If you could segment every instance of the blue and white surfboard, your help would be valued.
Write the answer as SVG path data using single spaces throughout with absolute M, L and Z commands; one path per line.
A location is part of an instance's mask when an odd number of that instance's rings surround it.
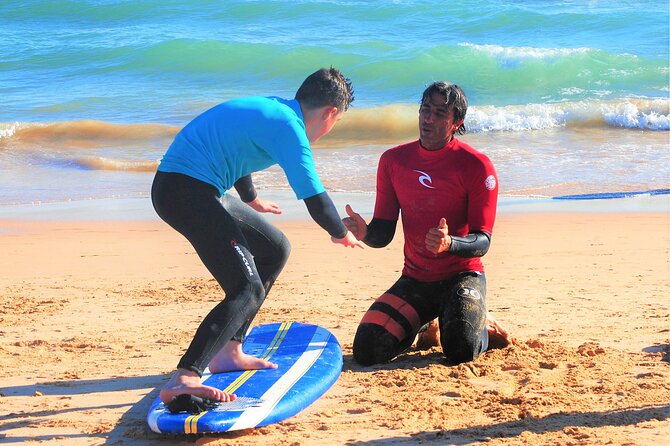
M 203 380 L 207 385 L 238 395 L 235 401 L 220 404 L 214 409 L 197 414 L 172 414 L 158 397 L 152 405 L 146 419 L 151 430 L 158 433 L 188 433 L 223 432 L 263 426 L 284 420 L 300 412 L 324 394 L 336 381 L 341 373 L 343 361 L 341 348 L 335 337 L 327 330 L 319 326 L 294 322 L 285 322 L 257 326 L 250 331 L 243 344 L 243 352 L 278 363 L 278 369 L 269 369 L 229 372 L 218 374 L 204 373 Z

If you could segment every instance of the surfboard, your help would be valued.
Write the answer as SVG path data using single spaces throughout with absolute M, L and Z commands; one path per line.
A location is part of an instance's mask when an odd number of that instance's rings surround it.
M 248 334 L 243 343 L 243 352 L 277 363 L 278 369 L 239 371 L 211 374 L 206 370 L 201 380 L 206 384 L 237 395 L 236 401 L 220 403 L 214 408 L 198 414 L 181 413 L 173 414 L 158 397 L 152 404 L 147 415 L 147 422 L 151 430 L 158 433 L 189 434 L 231 431 L 264 426 L 284 420 L 300 412 L 321 397 L 336 381 L 341 373 L 343 361 L 341 348 L 334 335 L 324 328 L 316 325 L 294 322 L 284 322 L 255 326 Z
M 625 198 L 643 195 L 647 195 L 652 196 L 670 194 L 670 189 L 653 189 L 655 190 L 623 192 L 614 192 L 592 193 L 586 194 L 564 195 L 551 197 L 556 200 L 584 200 L 607 199 Z

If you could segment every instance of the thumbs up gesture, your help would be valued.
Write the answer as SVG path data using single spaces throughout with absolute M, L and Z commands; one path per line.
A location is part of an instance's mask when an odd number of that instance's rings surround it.
M 451 245 L 451 238 L 448 234 L 448 227 L 445 218 L 441 218 L 437 228 L 431 228 L 426 235 L 425 242 L 427 250 L 435 254 L 438 254 L 442 252 L 448 251 Z

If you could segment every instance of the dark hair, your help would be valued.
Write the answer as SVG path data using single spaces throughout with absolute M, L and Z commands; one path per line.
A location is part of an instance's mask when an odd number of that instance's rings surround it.
M 442 81 L 437 81 L 428 86 L 424 91 L 422 96 L 421 103 L 422 104 L 428 100 L 435 92 L 445 97 L 445 102 L 447 109 L 453 112 L 453 119 L 455 123 L 465 119 L 468 105 L 466 96 L 462 89 L 458 85 L 449 83 Z M 462 123 L 455 133 L 459 134 L 463 134 L 467 131 Z
M 295 97 L 303 106 L 312 109 L 328 106 L 332 106 L 337 107 L 339 111 L 346 111 L 351 103 L 354 99 L 353 88 L 350 80 L 344 77 L 340 71 L 332 67 L 330 68 L 323 68 L 313 73 L 306 78 L 296 93 Z

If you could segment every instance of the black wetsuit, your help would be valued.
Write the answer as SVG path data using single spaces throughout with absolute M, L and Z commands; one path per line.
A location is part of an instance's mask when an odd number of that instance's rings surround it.
M 236 197 L 226 194 L 221 197 L 216 187 L 185 175 L 177 173 L 167 173 L 158 171 L 152 187 L 152 202 L 159 216 L 189 241 L 204 264 L 225 292 L 225 297 L 203 320 L 186 352 L 179 362 L 178 367 L 196 372 L 201 375 L 212 357 L 231 339 L 241 341 L 269 291 L 289 257 L 290 245 L 284 234 L 260 214 Z M 334 237 L 342 238 L 347 232 L 326 192 L 304 200 L 312 217 Z M 256 194 L 248 176 L 235 183 L 235 188 L 245 201 L 253 200 Z

